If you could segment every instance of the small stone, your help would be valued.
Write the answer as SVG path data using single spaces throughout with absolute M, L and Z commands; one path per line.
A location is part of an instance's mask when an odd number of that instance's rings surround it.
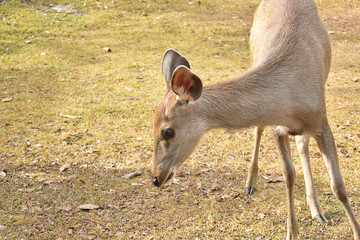
M 102 49 L 106 51 L 107 52 L 112 52 L 112 50 L 108 47 L 103 47 Z

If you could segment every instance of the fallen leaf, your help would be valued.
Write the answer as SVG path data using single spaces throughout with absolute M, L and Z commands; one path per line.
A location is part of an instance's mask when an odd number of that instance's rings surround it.
M 316 158 L 323 156 L 321 154 L 321 153 L 318 152 L 312 155 L 310 156 Z
M 46 180 L 45 182 L 44 180 L 44 185 L 48 185 L 54 182 L 55 181 L 50 180 Z
M 2 232 L 6 230 L 7 228 L 7 226 L 1 225 L 0 226 L 0 232 Z
M 57 122 L 56 121 L 48 120 L 46 123 L 47 126 L 52 126 L 56 125 Z
M 72 167 L 71 166 L 69 163 L 68 163 L 64 164 L 64 165 L 60 167 L 59 171 L 62 172 L 63 172 L 68 169 Z
M 221 198 L 224 200 L 231 198 L 231 196 L 227 194 L 223 194 L 222 196 L 221 194 Z
M 127 91 L 131 92 L 129 91 L 133 91 L 133 89 L 126 86 L 124 87 Z
M 90 210 L 99 209 L 100 207 L 99 205 L 91 204 L 86 204 L 78 206 L 79 209 L 82 210 Z
M 63 207 L 59 207 L 60 210 L 64 210 L 64 211 L 68 212 L 72 210 L 72 207 L 68 205 L 69 206 Z
M 142 186 L 144 184 L 140 183 L 131 183 L 132 186 Z
M 216 191 L 221 190 L 221 186 L 219 184 L 215 183 L 211 186 L 211 190 L 210 188 L 211 191 Z
M 283 176 L 279 176 L 281 177 L 273 178 L 269 179 L 267 182 L 267 183 L 271 183 L 284 182 L 284 177 Z
M 62 117 L 73 119 L 77 119 L 82 117 L 80 116 L 76 116 L 68 115 L 64 115 L 60 114 L 61 118 Z
M 251 197 L 252 200 L 257 202 L 261 202 L 264 200 L 262 198 L 256 197 Z
M 3 101 L 1 102 L 10 102 L 14 99 L 12 98 L 5 98 L 1 100 Z
M 42 212 L 42 209 L 40 207 L 36 206 L 31 208 L 31 212 Z
M 129 100 L 140 100 L 140 97 L 131 97 L 133 96 L 129 97 Z
M 21 206 L 21 211 L 27 211 L 28 210 L 28 206 L 24 204 L 22 205 Z
M 126 179 L 131 179 L 142 175 L 143 173 L 141 171 L 138 171 L 134 172 L 127 174 L 126 174 L 122 177 Z
M 34 191 L 36 189 L 34 188 L 28 188 L 24 190 L 25 192 L 30 193 Z

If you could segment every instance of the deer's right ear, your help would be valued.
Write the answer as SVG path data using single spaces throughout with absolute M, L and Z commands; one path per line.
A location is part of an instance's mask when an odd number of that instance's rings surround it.
M 199 99 L 201 95 L 203 86 L 201 81 L 200 78 L 190 71 L 190 69 L 185 66 L 179 66 L 179 67 L 175 69 L 174 73 L 173 73 L 171 86 L 174 93 L 177 94 L 180 99 L 185 102 L 191 102 L 195 101 Z
M 168 92 L 172 89 L 171 84 L 173 72 L 174 72 L 176 68 L 182 65 L 185 66 L 190 69 L 190 65 L 189 63 L 183 56 L 173 49 L 168 49 L 165 53 L 163 58 L 162 65 L 162 74 L 164 78 L 166 86 L 166 91 Z

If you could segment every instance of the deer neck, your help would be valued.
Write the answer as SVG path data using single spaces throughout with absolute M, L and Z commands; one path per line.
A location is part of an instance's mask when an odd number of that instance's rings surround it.
M 262 126 L 275 124 L 281 120 L 281 114 L 287 106 L 282 104 L 282 98 L 286 97 L 280 91 L 275 84 L 280 81 L 277 79 L 282 77 L 276 69 L 258 67 L 249 70 L 240 77 L 236 79 L 215 84 L 204 87 L 201 98 L 196 103 L 196 111 L 198 116 L 205 122 L 209 129 L 214 128 L 244 128 L 254 126 Z

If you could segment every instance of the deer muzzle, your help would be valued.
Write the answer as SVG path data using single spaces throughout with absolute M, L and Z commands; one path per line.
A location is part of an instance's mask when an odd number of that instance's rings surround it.
M 170 182 L 175 175 L 174 171 L 170 171 L 168 172 L 161 172 L 158 176 L 154 176 L 152 179 L 152 183 L 157 187 L 161 187 L 165 185 L 166 183 Z

